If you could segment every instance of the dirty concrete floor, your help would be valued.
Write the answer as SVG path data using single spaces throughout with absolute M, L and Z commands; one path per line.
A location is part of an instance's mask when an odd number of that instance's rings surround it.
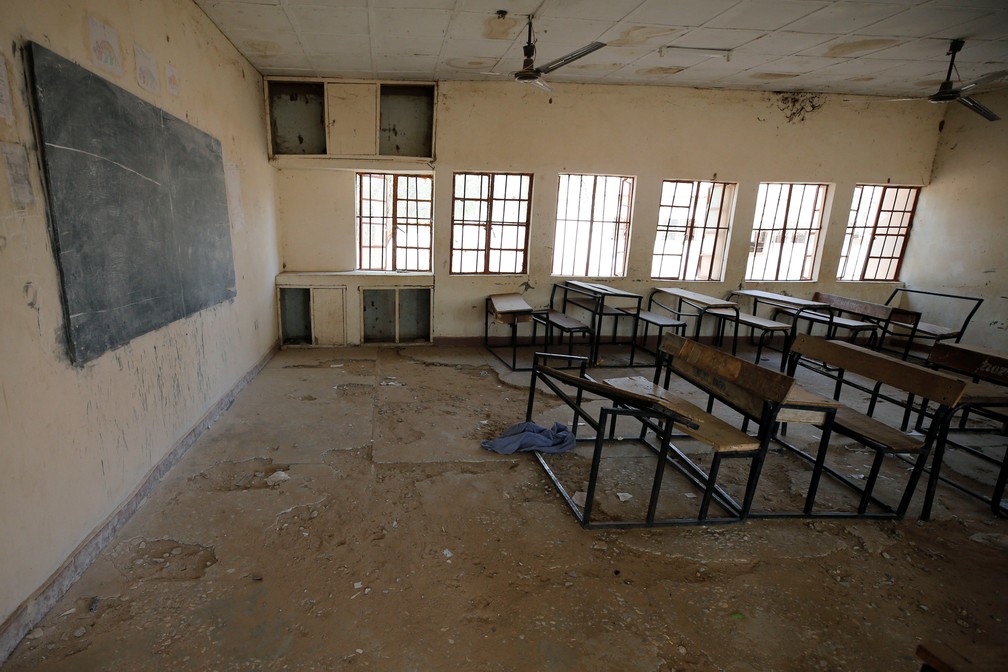
M 918 523 L 919 494 L 906 521 L 759 519 L 740 524 L 637 530 L 582 530 L 531 455 L 501 456 L 481 449 L 479 443 L 524 418 L 528 374 L 508 371 L 482 349 L 364 348 L 285 350 L 277 355 L 169 475 L 98 559 L 10 657 L 3 671 L 223 670 L 916 670 L 917 642 L 941 642 L 975 658 L 1005 642 L 1007 529 L 981 503 L 942 486 L 932 522 Z M 603 465 L 598 516 L 613 518 L 634 515 L 646 497 L 655 462 L 648 453 L 620 446 Z M 757 509 L 796 509 L 807 484 L 808 465 L 792 455 L 774 451 L 761 481 Z M 582 488 L 587 472 L 586 447 L 553 461 L 572 491 Z M 671 509 L 696 504 L 695 493 L 670 476 L 661 501 Z M 820 501 L 824 509 L 853 507 L 852 493 L 826 483 Z M 871 455 L 849 447 L 834 452 L 854 474 L 863 473 Z M 879 487 L 890 498 L 907 466 L 890 459 Z M 564 419 L 555 398 L 538 397 L 536 421 Z M 740 478 L 728 468 L 723 481 L 737 494 Z M 799 378 L 821 388 L 813 375 L 799 370 Z M 794 429 L 795 443 L 815 440 Z

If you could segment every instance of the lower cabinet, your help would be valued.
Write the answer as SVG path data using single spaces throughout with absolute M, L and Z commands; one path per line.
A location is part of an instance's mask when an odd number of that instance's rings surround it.
M 396 287 L 392 288 L 362 288 L 363 343 L 431 343 L 431 305 L 432 293 L 430 287 Z
M 283 286 L 277 288 L 279 307 L 281 346 L 337 346 L 346 344 L 345 311 L 346 287 L 289 287 Z

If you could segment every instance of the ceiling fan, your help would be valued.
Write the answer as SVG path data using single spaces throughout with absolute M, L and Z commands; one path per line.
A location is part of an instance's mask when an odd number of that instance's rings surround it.
M 951 57 L 946 78 L 940 85 L 939 90 L 928 98 L 929 102 L 936 103 L 943 103 L 955 101 L 974 111 L 990 121 L 995 121 L 1001 119 L 998 115 L 965 93 L 974 88 L 1003 78 L 1008 75 L 1008 71 L 1001 71 L 990 73 L 974 81 L 958 87 L 955 86 L 951 79 L 956 55 L 964 46 L 964 39 L 953 39 L 947 53 Z
M 552 90 L 544 80 L 543 82 L 542 76 L 581 58 L 605 46 L 603 42 L 593 42 L 537 68 L 534 64 L 536 42 L 532 22 L 531 14 L 528 18 L 527 31 L 527 43 L 523 46 L 524 59 L 522 69 L 512 73 L 515 80 L 536 85 L 548 91 Z

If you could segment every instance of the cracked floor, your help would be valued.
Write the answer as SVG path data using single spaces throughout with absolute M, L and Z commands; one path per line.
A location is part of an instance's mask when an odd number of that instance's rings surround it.
M 989 647 L 1004 646 L 1008 602 L 1004 574 L 1008 535 L 982 504 L 943 487 L 931 522 L 903 521 L 753 520 L 744 524 L 643 530 L 586 531 L 579 528 L 531 455 L 497 456 L 478 445 L 524 417 L 528 375 L 505 370 L 481 348 L 361 348 L 280 351 L 170 473 L 82 577 L 19 646 L 3 670 L 398 670 L 917 670 L 914 649 L 919 641 L 940 642 L 981 660 Z M 619 517 L 645 500 L 654 458 L 630 451 L 606 463 L 608 483 L 599 494 L 600 515 Z M 757 505 L 771 507 L 801 496 L 809 469 L 789 455 L 768 458 Z M 561 458 L 559 472 L 578 489 L 588 454 L 582 448 Z M 537 421 L 562 417 L 556 401 L 539 396 Z M 685 502 L 692 495 L 669 478 L 663 500 Z M 889 463 L 879 488 L 895 487 L 904 467 Z M 849 493 L 825 485 L 821 501 L 842 503 Z M 856 472 L 871 456 L 853 449 L 846 459 Z

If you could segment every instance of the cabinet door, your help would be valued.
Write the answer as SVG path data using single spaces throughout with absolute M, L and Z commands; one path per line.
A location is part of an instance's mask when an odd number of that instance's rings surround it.
M 328 120 L 327 125 L 329 154 L 338 156 L 355 155 L 375 156 L 378 152 L 378 134 L 377 130 L 378 108 L 378 85 L 374 83 L 328 83 L 326 87 Z
M 346 345 L 344 304 L 345 288 L 339 287 L 337 288 L 312 288 L 312 329 L 315 345 Z

